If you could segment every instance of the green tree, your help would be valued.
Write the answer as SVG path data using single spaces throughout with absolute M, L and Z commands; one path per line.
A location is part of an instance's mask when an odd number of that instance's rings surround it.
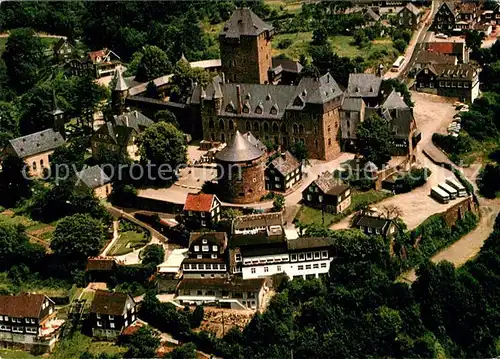
M 155 113 L 154 118 L 157 123 L 158 122 L 162 121 L 166 123 L 169 123 L 173 125 L 177 128 L 179 128 L 179 124 L 177 119 L 174 113 L 169 110 L 161 110 Z
M 2 56 L 5 62 L 10 87 L 20 93 L 29 89 L 37 82 L 41 70 L 44 63 L 43 46 L 40 39 L 32 29 L 22 28 L 21 29 L 13 30 L 9 36 L 6 44 L 5 51 Z
M 0 101 L 0 147 L 5 148 L 9 140 L 19 136 L 19 113 L 17 107 L 13 103 L 5 102 Z
M 157 165 L 166 164 L 170 165 L 172 169 L 175 169 L 178 165 L 186 163 L 187 159 L 186 152 L 187 148 L 184 134 L 173 125 L 169 123 L 160 122 L 154 124 L 146 129 L 139 137 L 140 153 L 141 157 L 148 160 Z
M 140 327 L 137 331 L 130 336 L 125 343 L 129 350 L 125 354 L 125 358 L 156 358 L 157 354 L 156 353 L 160 345 L 160 339 L 158 335 L 149 327 Z
M 198 328 L 203 320 L 204 316 L 204 310 L 203 306 L 199 305 L 197 305 L 194 310 L 190 317 L 191 328 Z
M 155 46 L 147 45 L 143 48 L 142 54 L 143 53 L 141 60 L 138 67 L 136 77 L 138 81 L 146 82 L 170 73 L 172 69 L 172 66 L 166 53 L 161 49 Z
M 282 194 L 278 194 L 274 196 L 272 211 L 274 212 L 278 212 L 282 211 L 285 205 L 285 198 Z
M 407 42 L 403 39 L 398 39 L 393 42 L 393 44 L 394 48 L 400 53 L 404 53 L 405 50 L 407 45 L 408 45 Z
M 45 254 L 45 248 L 38 244 L 30 243 L 25 233 L 25 229 L 22 225 L 15 226 L 2 222 L 0 225 L 0 268 L 5 271 L 16 265 L 20 267 L 16 271 L 23 270 L 20 266 L 24 265 L 31 267 L 39 263 Z
M 108 96 L 108 92 L 106 88 L 96 83 L 88 73 L 87 75 L 78 77 L 75 84 L 75 90 L 76 94 L 75 101 L 75 110 L 76 114 L 84 124 L 86 124 L 93 132 L 94 114 L 98 109 L 102 110 L 104 107 L 102 103 Z
M 391 157 L 390 153 L 391 149 L 392 138 L 389 126 L 385 120 L 378 116 L 374 115 L 361 123 L 358 127 L 356 135 L 358 139 L 359 152 L 369 161 L 373 162 L 380 168 L 389 161 Z
M 31 195 L 32 180 L 29 175 L 29 170 L 23 160 L 14 155 L 7 155 L 2 162 L 2 172 L 0 172 L 0 187 L 3 194 L 1 197 L 2 204 L 9 207 L 13 206 L 20 200 L 24 198 L 29 198 Z
M 328 44 L 328 33 L 325 27 L 321 26 L 320 26 L 313 31 L 312 42 L 313 45 L 323 45 Z
M 294 143 L 290 149 L 291 154 L 300 162 L 307 161 L 309 157 L 307 147 L 303 141 L 298 141 Z
M 473 52 L 477 52 L 481 47 L 482 43 L 486 37 L 486 36 L 483 32 L 479 32 L 475 30 L 467 30 L 465 34 L 465 38 L 466 46 Z
M 195 83 L 206 88 L 210 80 L 210 76 L 208 72 L 201 68 L 191 68 L 188 62 L 184 61 L 178 61 L 175 66 L 174 71 L 174 76 L 172 80 L 173 87 L 171 89 L 171 96 L 173 100 L 177 101 L 181 101 L 186 99 L 189 94 Z
M 148 266 L 155 267 L 160 264 L 164 262 L 165 253 L 164 249 L 162 245 L 155 244 L 151 244 L 151 245 L 146 246 L 142 252 L 142 264 Z
M 58 222 L 50 246 L 54 253 L 69 263 L 82 263 L 86 261 L 89 256 L 94 256 L 98 254 L 105 242 L 105 231 L 102 222 L 93 218 L 88 214 L 76 214 L 71 216 L 65 217 Z
M 196 346 L 192 343 L 188 343 L 186 344 L 185 344 L 180 347 L 176 348 L 165 357 L 168 359 L 195 359 L 197 358 L 196 351 Z

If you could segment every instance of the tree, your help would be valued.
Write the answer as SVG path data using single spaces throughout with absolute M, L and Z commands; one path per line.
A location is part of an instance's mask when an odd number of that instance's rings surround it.
M 166 359 L 195 359 L 197 358 L 196 351 L 196 346 L 192 343 L 188 343 L 186 344 L 185 344 L 180 347 L 176 348 L 166 356 Z
M 401 208 L 395 205 L 383 205 L 381 209 L 384 214 L 385 218 L 390 219 L 396 219 L 400 218 L 403 214 L 403 212 Z
M 473 52 L 477 52 L 481 47 L 483 41 L 486 37 L 486 36 L 483 32 L 479 32 L 475 30 L 467 30 L 465 34 L 465 38 L 466 46 Z
M 294 143 L 290 149 L 291 154 L 300 162 L 307 161 L 309 157 L 308 151 L 306 146 L 304 142 L 302 141 L 298 141 Z
M 143 54 L 137 70 L 136 80 L 144 82 L 154 80 L 154 79 L 170 73 L 172 69 L 172 65 L 168 58 L 167 54 L 161 49 L 155 46 L 147 45 L 143 48 Z
M 165 164 L 170 166 L 171 170 L 175 170 L 180 164 L 186 163 L 187 159 L 186 151 L 187 147 L 185 138 L 183 133 L 176 128 L 173 124 L 162 122 L 154 124 L 146 129 L 139 137 L 140 154 L 143 159 L 147 159 L 152 163 L 158 166 Z
M 154 118 L 157 123 L 158 122 L 162 121 L 166 123 L 169 123 L 173 125 L 177 128 L 179 128 L 179 124 L 175 115 L 169 110 L 161 110 L 155 113 Z
M 393 42 L 393 44 L 394 48 L 400 53 L 404 53 L 405 50 L 407 45 L 408 45 L 406 41 L 402 39 L 398 39 Z
M 385 94 L 389 95 L 392 90 L 396 91 L 398 93 L 403 97 L 404 101 L 408 107 L 412 108 L 414 105 L 411 98 L 411 94 L 406 84 L 396 79 L 388 79 L 382 81 L 381 87 L 381 91 Z
M 17 107 L 12 103 L 4 102 L 0 101 L 0 147 L 5 148 L 9 140 L 19 136 L 19 113 Z
M 380 168 L 390 160 L 392 138 L 389 126 L 385 120 L 378 116 L 374 115 L 361 123 L 358 127 L 356 135 L 358 139 L 359 152 L 369 161 L 373 162 Z
M 328 33 L 325 27 L 321 26 L 320 26 L 313 31 L 312 42 L 313 45 L 324 45 L 328 43 Z
M 208 72 L 201 68 L 191 68 L 190 64 L 186 61 L 177 61 L 174 71 L 174 75 L 172 81 L 173 86 L 170 91 L 171 97 L 174 101 L 184 101 L 190 93 L 195 83 L 206 88 L 210 80 L 210 76 Z
M 191 328 L 198 328 L 203 320 L 204 316 L 204 311 L 203 306 L 199 305 L 197 305 L 192 313 L 190 318 Z
M 77 214 L 65 217 L 58 222 L 50 246 L 54 253 L 69 263 L 82 263 L 86 261 L 89 256 L 94 256 L 98 254 L 105 242 L 105 231 L 102 222 L 93 218 L 88 214 Z
M 32 179 L 29 175 L 29 170 L 23 160 L 14 155 L 7 155 L 2 162 L 2 172 L 0 172 L 0 187 L 2 192 L 1 201 L 3 205 L 10 207 L 15 205 L 20 200 L 24 198 L 29 198 L 31 194 Z
M 38 244 L 30 243 L 25 233 L 25 229 L 22 225 L 15 226 L 2 222 L 0 225 L 0 267 L 3 271 L 7 270 L 16 265 L 18 266 L 25 265 L 29 267 L 32 267 L 39 263 L 45 254 L 45 248 Z M 20 266 L 17 270 L 21 269 Z
M 102 102 L 107 98 L 108 94 L 106 88 L 96 83 L 90 74 L 78 77 L 75 84 L 75 89 L 76 95 L 75 100 L 75 113 L 91 130 L 93 133 L 94 114 L 97 110 L 102 109 Z
M 22 28 L 11 31 L 6 44 L 5 51 L 2 56 L 5 62 L 10 87 L 21 93 L 31 88 L 38 80 L 40 71 L 45 62 L 43 52 L 43 46 L 40 39 L 32 29 Z
M 500 190 L 500 183 L 498 179 L 500 178 L 500 165 L 496 164 L 487 164 L 481 173 L 479 182 L 478 184 L 481 192 L 485 197 L 490 198 L 495 198 L 499 194 Z
M 165 253 L 164 249 L 162 245 L 154 244 L 152 244 L 145 247 L 141 254 L 142 254 L 142 264 L 148 266 L 155 267 L 164 262 Z
M 272 211 L 274 212 L 278 212 L 282 211 L 285 205 L 285 198 L 282 194 L 278 194 L 274 197 Z
M 125 355 L 126 358 L 156 358 L 157 354 L 156 353 L 160 345 L 160 338 L 150 327 L 142 326 L 126 340 L 125 344 L 129 348 Z

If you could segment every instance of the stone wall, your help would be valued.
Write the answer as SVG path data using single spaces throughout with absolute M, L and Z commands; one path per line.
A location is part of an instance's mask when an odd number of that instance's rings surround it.
M 450 227 L 454 225 L 458 220 L 463 218 L 467 212 L 471 212 L 477 215 L 479 211 L 478 207 L 474 201 L 472 196 L 468 196 L 470 197 L 464 199 L 448 209 L 447 211 L 442 214 L 446 222 Z

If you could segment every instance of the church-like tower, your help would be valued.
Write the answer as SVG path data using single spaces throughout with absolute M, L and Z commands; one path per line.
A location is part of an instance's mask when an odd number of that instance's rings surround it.
M 224 26 L 223 30 L 219 36 L 221 60 L 222 60 L 222 70 L 229 82 L 240 83 L 257 83 L 264 84 L 268 82 L 268 71 L 272 66 L 272 52 L 271 39 L 274 34 L 274 28 L 267 24 L 248 8 L 239 8 L 234 11 L 231 17 Z

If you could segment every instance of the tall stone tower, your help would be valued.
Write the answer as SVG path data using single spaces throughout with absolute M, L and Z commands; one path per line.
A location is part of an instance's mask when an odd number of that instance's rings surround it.
M 250 203 L 259 201 L 262 196 L 266 194 L 264 173 L 265 169 L 265 153 L 246 139 L 239 131 L 236 131 L 233 141 L 222 150 L 215 155 L 215 160 L 217 165 L 219 184 L 224 191 L 222 198 L 230 202 L 239 204 Z
M 125 101 L 128 94 L 128 87 L 123 77 L 121 72 L 117 68 L 115 78 L 117 81 L 112 93 L 112 105 L 113 113 L 117 115 L 123 113 L 125 106 Z
M 54 87 L 53 90 L 52 97 L 52 110 L 50 113 L 52 117 L 53 121 L 53 126 L 54 130 L 60 133 L 61 133 L 64 139 L 66 135 L 65 130 L 65 120 L 64 111 L 63 111 L 58 107 L 57 102 L 55 91 Z
M 240 83 L 257 83 L 264 84 L 268 82 L 268 71 L 272 66 L 272 54 L 271 39 L 274 34 L 274 28 L 267 24 L 248 8 L 240 8 L 235 10 L 230 19 L 226 22 L 222 31 L 219 36 L 221 60 L 222 60 L 222 70 L 229 82 Z

